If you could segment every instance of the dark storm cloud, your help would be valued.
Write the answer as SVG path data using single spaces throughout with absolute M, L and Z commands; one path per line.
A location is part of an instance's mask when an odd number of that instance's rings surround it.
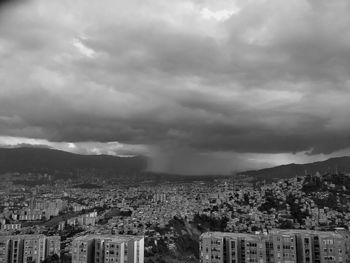
M 22 0 L 0 0 L 0 8 L 1 8 L 8 7 L 6 6 L 17 4 L 19 2 L 24 1 Z M 0 10 L 1 12 L 1 9 Z
M 127 3 L 88 1 L 54 1 L 32 0 L 8 9 L 1 17 L 0 30 L 0 136 L 33 138 L 59 143 L 80 142 L 75 151 L 89 152 L 93 142 L 100 153 L 106 144 L 106 152 L 121 151 L 120 146 L 112 148 L 106 143 L 117 141 L 128 146 L 139 145 L 148 148 L 155 159 L 154 167 L 163 170 L 184 172 L 186 168 L 180 166 L 186 156 L 188 170 L 195 174 L 196 167 L 206 163 L 202 170 L 228 172 L 238 166 L 253 166 L 257 163 L 246 156 L 261 153 L 262 163 L 265 155 L 290 153 L 327 154 L 350 147 L 350 122 L 347 114 L 350 110 L 349 48 L 350 40 L 350 4 L 346 1 L 314 1 L 300 0 L 287 2 L 278 0 L 266 1 L 202 1 L 180 0 L 169 3 L 159 0 L 131 1 Z

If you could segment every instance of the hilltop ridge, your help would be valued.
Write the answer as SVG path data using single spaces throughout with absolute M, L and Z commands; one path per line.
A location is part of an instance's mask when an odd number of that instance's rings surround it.
M 122 157 L 107 155 L 84 155 L 47 148 L 25 147 L 19 148 L 0 148 L 0 173 L 21 172 L 47 172 L 58 171 L 63 172 L 81 169 L 92 169 L 108 171 L 112 173 L 131 173 L 144 171 L 147 167 L 147 158 L 143 156 L 126 157 Z
M 311 163 L 299 164 L 292 163 L 258 170 L 250 170 L 238 173 L 240 176 L 244 176 L 253 178 L 255 180 L 263 180 L 270 181 L 274 179 L 281 179 L 304 175 L 307 174 L 314 174 L 318 172 L 322 174 L 327 173 L 339 173 L 337 172 L 346 173 L 350 173 L 350 156 L 345 156 L 341 157 L 337 157 L 328 159 L 329 160 L 315 162 Z

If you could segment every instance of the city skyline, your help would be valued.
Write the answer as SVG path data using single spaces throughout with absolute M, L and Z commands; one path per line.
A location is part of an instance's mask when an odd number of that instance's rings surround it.
M 242 0 L 230 1 L 182 0 L 167 2 L 156 0 L 122 2 L 109 0 L 102 3 L 94 0 L 74 1 L 17 0 L 0 2 L 0 146 L 43 145 L 62 150 L 85 154 L 111 154 L 121 156 L 146 155 L 151 159 L 150 170 L 184 174 L 229 173 L 233 171 L 269 167 L 293 162 L 302 163 L 322 160 L 337 156 L 350 155 L 350 123 L 348 118 L 350 93 L 349 64 L 350 21 L 350 3 L 346 1 L 307 0 L 285 1 Z

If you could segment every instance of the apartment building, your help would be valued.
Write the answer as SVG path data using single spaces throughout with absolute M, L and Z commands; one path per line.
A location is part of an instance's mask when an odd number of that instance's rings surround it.
M 19 263 L 27 263 L 31 262 L 39 263 L 43 261 L 46 257 L 55 254 L 59 255 L 60 247 L 60 236 L 48 237 L 44 235 L 14 235 L 12 236 L 0 236 L 0 262 Z
M 72 263 L 102 263 L 106 262 L 111 263 L 144 263 L 144 237 L 138 236 L 126 236 L 104 235 L 86 235 L 74 239 L 72 245 Z
M 315 231 L 305 230 L 275 230 L 272 232 L 276 235 L 282 235 L 291 234 L 295 236 L 297 241 L 297 255 L 300 262 L 307 262 L 305 263 L 313 262 L 317 263 L 332 262 L 337 262 L 342 263 L 349 262 L 350 256 L 349 244 L 350 232 L 343 230 L 338 230 L 334 232 Z
M 72 263 L 83 263 L 94 262 L 94 238 L 91 236 L 84 236 L 76 238 L 75 238 L 72 243 Z
M 273 257 L 275 263 L 296 263 L 297 261 L 296 237 L 294 233 L 289 232 L 285 231 L 287 232 L 281 232 L 273 233 L 268 236 L 268 239 L 272 239 L 273 249 L 273 256 L 270 260 L 271 263 Z
M 212 232 L 204 233 L 200 238 L 200 263 L 207 263 L 276 263 L 349 263 L 350 250 L 349 247 L 349 240 L 350 236 L 348 231 L 342 231 L 328 232 L 304 230 L 278 230 L 276 229 L 267 234 L 252 234 L 232 233 Z
M 61 240 L 60 236 L 47 236 L 46 239 L 45 253 L 46 257 L 48 256 L 52 256 L 56 254 L 56 255 L 60 255 L 60 244 Z
M 258 263 L 267 262 L 267 252 L 266 241 L 264 236 L 258 235 L 252 235 L 236 233 L 209 232 L 202 234 L 200 242 L 201 258 L 201 262 L 206 263 L 219 263 L 228 262 L 232 263 L 247 262 L 254 262 Z
M 41 235 L 30 235 L 23 237 L 20 242 L 23 242 L 23 263 L 31 262 L 35 262 L 39 263 L 45 259 L 45 236 Z
M 12 224 L 2 224 L 0 225 L 0 229 L 4 231 L 19 230 L 21 229 L 21 224 L 14 224 L 10 223 Z
M 10 241 L 11 240 L 0 237 L 0 263 L 3 263 L 8 262 L 8 258 L 10 245 Z
M 28 208 L 21 210 L 19 214 L 19 220 L 22 221 L 38 221 L 43 219 L 43 214 L 45 213 L 41 210 L 37 209 L 31 209 Z

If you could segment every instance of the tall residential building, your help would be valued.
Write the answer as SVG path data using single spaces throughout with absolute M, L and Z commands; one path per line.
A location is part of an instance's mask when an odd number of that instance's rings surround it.
M 333 262 L 346 263 L 350 262 L 350 246 L 349 242 L 350 238 L 350 232 L 343 230 L 338 230 L 334 232 L 315 231 L 303 230 L 274 230 L 273 233 L 277 235 L 284 235 L 293 234 L 296 238 L 298 262 L 304 262 L 309 263 L 313 262 L 316 263 Z
M 11 236 L 0 236 L 0 262 L 17 263 L 27 263 L 31 262 L 39 263 L 43 261 L 46 257 L 55 254 L 59 255 L 60 247 L 60 237 L 58 236 L 47 237 L 44 235 L 15 235 Z
M 74 239 L 72 243 L 72 263 L 102 263 L 106 262 L 111 263 L 144 263 L 144 237 L 138 236 L 129 236 L 125 235 L 121 236 L 109 235 L 86 235 Z
M 8 258 L 10 245 L 10 241 L 11 240 L 0 237 L 0 262 L 3 263 L 8 262 Z
M 268 252 L 270 248 L 266 246 L 266 241 L 265 236 L 259 235 L 252 235 L 237 233 L 208 232 L 203 234 L 200 241 L 201 258 L 201 262 L 206 263 L 219 263 L 228 262 L 232 263 L 247 262 L 256 262 L 260 263 L 264 262 L 268 262 L 267 260 L 269 256 Z
M 45 253 L 46 257 L 55 255 L 60 255 L 60 244 L 61 240 L 60 236 L 49 236 L 45 238 L 47 239 L 46 240 Z
M 285 231 L 287 232 L 279 232 L 273 233 L 269 235 L 269 240 L 271 240 L 273 244 L 273 255 L 271 259 L 273 258 L 275 263 L 296 263 L 297 261 L 296 237 L 294 233 L 289 232 Z
M 300 230 L 274 230 L 267 234 L 250 234 L 234 233 L 208 232 L 201 235 L 200 242 L 200 263 L 207 263 L 275 263 L 350 263 L 350 253 L 349 245 L 350 235 L 348 231 L 325 232 L 320 231 Z
M 83 236 L 81 237 L 75 238 L 72 243 L 72 263 L 81 263 L 94 262 L 94 258 L 93 260 L 94 254 L 94 238 L 91 236 Z

